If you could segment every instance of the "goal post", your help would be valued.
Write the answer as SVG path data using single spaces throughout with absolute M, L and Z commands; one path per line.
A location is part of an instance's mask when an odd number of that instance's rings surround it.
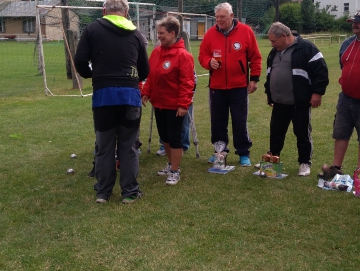
M 80 97 L 92 95 L 92 84 L 91 79 L 85 79 L 78 75 L 74 66 L 73 58 L 76 50 L 77 42 L 80 38 L 82 32 L 86 25 L 102 17 L 103 0 L 83 0 L 80 4 L 83 6 L 57 5 L 53 5 L 49 3 L 60 3 L 61 0 L 42 1 L 36 0 L 36 21 L 37 39 L 36 43 L 37 63 L 39 73 L 42 77 L 45 96 L 78 96 Z M 155 44 L 157 39 L 156 26 L 157 21 L 166 16 L 181 16 L 183 23 L 183 30 L 187 32 L 186 41 L 202 39 L 207 29 L 211 27 L 215 22 L 214 17 L 205 14 L 193 13 L 182 13 L 174 11 L 170 11 L 166 8 L 162 7 L 160 8 L 154 4 L 137 2 L 129 2 L 129 18 L 145 36 L 149 41 Z M 68 13 L 68 17 L 64 23 L 64 13 Z M 69 3 L 64 0 L 62 3 Z M 203 28 L 198 28 L 200 24 Z M 190 52 L 193 50 L 189 47 Z
M 39 37 L 46 37 L 38 40 L 39 64 L 41 72 L 43 76 L 45 95 L 58 96 L 84 96 L 91 95 L 92 91 L 91 84 L 91 79 L 83 79 L 76 73 L 73 61 L 75 52 L 76 42 L 80 37 L 82 31 L 88 23 L 102 17 L 102 7 L 103 1 L 93 0 L 87 0 L 83 3 L 91 6 L 36 5 L 38 33 Z M 155 20 L 155 4 L 133 2 L 129 2 L 130 7 L 129 14 L 133 16 L 132 20 L 144 35 L 153 42 L 155 42 L 156 36 L 153 25 Z M 67 10 L 69 14 L 69 21 L 68 25 L 69 29 L 65 29 L 62 10 Z M 70 66 L 73 81 L 73 85 L 69 87 L 69 81 L 65 78 L 70 76 L 67 67 Z M 69 32 L 76 38 L 70 38 Z M 54 69 L 56 65 L 60 69 Z

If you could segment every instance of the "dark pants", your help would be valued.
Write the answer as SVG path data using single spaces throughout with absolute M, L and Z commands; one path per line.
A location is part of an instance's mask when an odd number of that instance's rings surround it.
M 177 110 L 161 109 L 155 108 L 155 114 L 159 137 L 163 140 L 162 141 L 169 144 L 171 148 L 176 149 L 183 148 L 182 139 L 182 129 L 184 118 L 184 116 L 180 117 L 181 116 L 176 116 Z
M 305 163 L 310 164 L 311 157 L 312 159 L 313 145 L 311 135 L 312 128 L 311 125 L 311 107 L 297 107 L 293 105 L 274 104 L 271 117 L 270 126 L 270 152 L 274 155 L 280 156 L 280 154 L 283 148 L 286 134 L 291 121 L 293 125 L 293 131 L 297 139 L 298 159 L 299 164 Z
M 125 106 L 113 106 L 94 108 L 94 116 L 95 124 L 97 149 L 95 167 L 95 175 L 98 182 L 96 185 L 97 191 L 97 198 L 108 199 L 111 195 L 116 179 L 115 156 L 115 148 L 117 145 L 118 151 L 118 159 L 120 162 L 120 181 L 121 195 L 124 198 L 136 195 L 139 190 L 139 185 L 137 181 L 137 177 L 139 169 L 139 161 L 138 152 L 135 143 L 139 129 L 141 113 L 141 107 Z
M 229 143 L 228 132 L 229 109 L 231 114 L 233 135 L 233 142 L 236 153 L 240 156 L 250 156 L 250 151 L 248 150 L 252 147 L 252 142 L 249 136 L 247 127 L 248 107 L 248 95 L 247 88 L 238 88 L 240 89 L 224 90 L 216 90 L 210 89 L 210 103 L 211 125 L 211 141 L 213 144 L 218 141 L 223 141 L 227 144 Z M 228 151 L 227 147 L 225 150 Z

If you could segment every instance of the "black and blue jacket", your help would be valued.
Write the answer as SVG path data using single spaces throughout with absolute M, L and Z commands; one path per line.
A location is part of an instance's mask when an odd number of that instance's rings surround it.
M 293 89 L 294 93 L 295 103 L 296 106 L 309 106 L 311 98 L 313 93 L 324 95 L 328 84 L 329 84 L 328 73 L 328 69 L 326 63 L 322 54 L 315 45 L 308 41 L 301 38 L 298 34 L 294 34 L 294 36 L 298 36 L 297 42 L 294 46 L 294 49 L 291 56 L 292 74 Z M 273 103 L 270 90 L 270 79 L 272 64 L 277 51 L 274 47 L 270 52 L 267 59 L 267 72 L 266 81 L 264 85 L 266 94 L 267 94 L 269 104 Z

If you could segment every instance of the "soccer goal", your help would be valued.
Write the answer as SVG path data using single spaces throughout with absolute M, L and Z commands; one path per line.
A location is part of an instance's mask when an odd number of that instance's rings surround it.
M 38 40 L 39 66 L 39 70 L 43 77 L 45 95 L 58 96 L 87 96 L 92 95 L 91 79 L 86 79 L 82 78 L 78 75 L 74 66 L 73 58 L 75 54 L 76 48 L 82 32 L 86 25 L 97 19 L 102 17 L 102 9 L 103 1 L 91 0 L 82 2 L 82 6 L 56 5 L 52 5 L 40 4 L 36 6 L 36 15 L 37 27 L 39 30 L 39 37 L 43 37 Z M 129 14 L 133 22 L 148 39 L 154 42 L 156 37 L 154 30 L 152 27 L 155 19 L 155 5 L 147 3 L 137 3 L 129 2 L 130 7 Z
M 76 72 L 73 61 L 78 41 L 85 26 L 97 19 L 102 17 L 102 12 L 103 0 L 84 0 L 80 6 L 38 4 L 36 7 L 36 21 L 40 39 L 38 39 L 39 65 L 39 70 L 43 77 L 43 82 L 46 95 L 59 96 L 87 96 L 92 94 L 91 79 L 83 79 Z M 152 3 L 129 2 L 129 18 L 154 46 L 157 40 L 156 25 L 156 21 L 166 16 L 176 16 L 181 20 L 183 27 L 183 32 L 188 33 L 184 39 L 188 44 L 190 40 L 201 40 L 207 29 L 215 24 L 215 18 L 206 14 L 182 13 L 161 8 Z M 189 44 L 188 50 L 192 53 L 192 50 Z M 65 4 L 67 0 L 62 0 Z

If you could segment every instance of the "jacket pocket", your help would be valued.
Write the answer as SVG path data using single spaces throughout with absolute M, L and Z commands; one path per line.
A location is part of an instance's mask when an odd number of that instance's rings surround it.
M 141 107 L 131 106 L 127 106 L 126 113 L 126 119 L 129 120 L 136 120 L 140 118 L 141 114 Z
M 243 73 L 243 74 L 247 74 L 246 73 L 244 65 L 240 59 L 239 62 L 238 60 L 241 69 Z

